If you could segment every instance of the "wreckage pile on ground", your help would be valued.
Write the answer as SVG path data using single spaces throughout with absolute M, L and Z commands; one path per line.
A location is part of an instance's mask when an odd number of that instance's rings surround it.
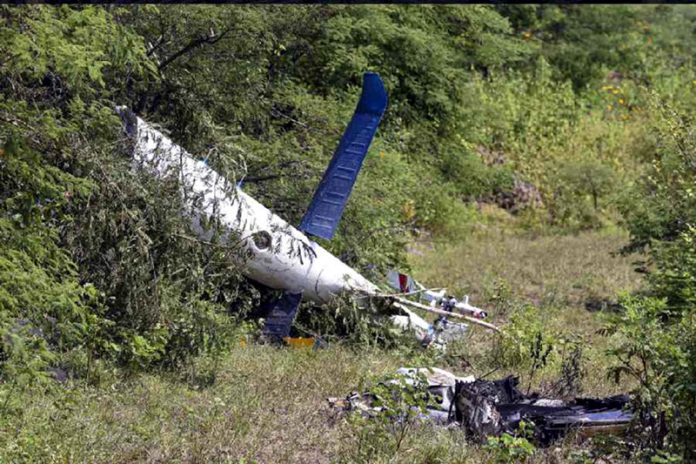
M 603 398 L 575 398 L 569 401 L 540 397 L 537 393 L 525 394 L 518 389 L 519 377 L 510 376 L 497 380 L 476 379 L 472 376 L 460 377 L 439 368 L 400 368 L 396 377 L 380 384 L 389 387 L 381 391 L 397 397 L 407 389 L 416 389 L 427 396 L 427 405 L 424 409 L 418 405 L 406 406 L 411 410 L 417 410 L 419 419 L 438 425 L 452 427 L 463 427 L 469 435 L 478 440 L 484 440 L 490 436 L 499 436 L 505 433 L 516 434 L 522 422 L 532 425 L 533 433 L 532 439 L 538 444 L 545 446 L 573 431 L 583 438 L 600 434 L 607 435 L 620 435 L 626 431 L 633 416 L 626 408 L 629 400 L 627 394 Z M 390 400 L 373 391 L 362 393 L 354 392 L 344 399 L 328 398 L 329 404 L 334 408 L 346 413 L 359 413 L 371 418 L 387 411 Z M 394 420 L 405 420 L 397 415 Z

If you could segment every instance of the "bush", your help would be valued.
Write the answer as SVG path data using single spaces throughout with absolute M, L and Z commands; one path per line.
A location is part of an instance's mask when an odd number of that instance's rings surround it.
M 636 427 L 634 437 L 641 453 L 650 457 L 661 450 L 671 451 L 690 459 L 694 457 L 692 444 L 696 434 L 696 422 L 691 413 L 696 407 L 696 364 L 694 360 L 696 341 L 696 319 L 693 314 L 686 315 L 677 322 L 670 322 L 664 317 L 670 312 L 665 301 L 653 298 L 625 297 L 621 302 L 626 311 L 609 325 L 608 332 L 613 333 L 617 344 L 608 352 L 616 361 L 610 372 L 618 383 L 624 377 L 629 377 L 638 384 L 631 406 L 636 414 Z
M 694 309 L 696 286 L 696 258 L 694 251 L 696 204 L 692 191 L 696 174 L 693 168 L 694 139 L 692 119 L 665 102 L 655 104 L 656 123 L 654 129 L 658 142 L 652 166 L 631 192 L 632 198 L 624 203 L 624 213 L 631 236 L 628 250 L 643 250 L 647 252 L 649 286 L 646 297 L 624 298 L 625 313 L 611 325 L 610 330 L 617 333 L 617 345 L 611 352 L 617 363 L 612 372 L 618 379 L 627 374 L 639 383 L 634 404 L 641 427 L 637 433 L 638 444 L 647 455 L 654 455 L 662 449 L 694 460 L 693 441 L 696 437 L 696 424 L 692 413 L 696 408 L 696 356 L 696 313 Z
M 484 448 L 491 454 L 491 461 L 500 464 L 528 462 L 531 457 L 535 454 L 536 448 L 529 440 L 533 434 L 533 427 L 522 420 L 519 425 L 518 436 L 512 435 L 506 432 L 499 437 L 489 437 L 487 442 Z
M 551 222 L 570 228 L 580 229 L 597 228 L 603 225 L 602 221 L 607 205 L 607 197 L 617 189 L 617 176 L 609 166 L 595 161 L 572 161 L 560 167 L 557 179 L 554 183 L 553 201 L 550 208 Z
M 13 59 L 2 62 L 3 80 L 0 89 L 0 200 L 0 303 L 2 342 L 0 378 L 22 380 L 21 371 L 39 380 L 51 369 L 88 377 L 95 356 L 118 360 L 133 367 L 160 363 L 177 364 L 189 356 L 224 346 L 231 321 L 228 312 L 231 305 L 241 316 L 252 293 L 239 298 L 240 268 L 229 259 L 233 250 L 223 250 L 191 238 L 189 221 L 183 216 L 177 183 L 157 183 L 130 171 L 130 161 L 121 153 L 120 122 L 113 111 L 112 99 L 119 99 L 135 78 L 144 82 L 152 77 L 153 64 L 146 56 L 141 37 L 114 19 L 121 10 L 53 8 L 2 9 L 2 50 Z
M 407 438 L 413 435 L 422 420 L 422 416 L 427 413 L 426 408 L 431 400 L 427 387 L 428 383 L 423 375 L 411 376 L 400 375 L 384 383 L 379 383 L 371 388 L 370 392 L 376 397 L 371 406 L 380 411 L 366 414 L 359 410 L 352 411 L 349 421 L 355 433 L 356 441 L 356 455 L 360 461 L 371 462 L 387 457 L 393 460 L 399 455 Z
M 26 132 L 17 130 L 11 126 L 4 126 L 0 132 L 0 183 L 3 187 L 0 205 L 0 291 L 0 335 L 2 339 L 0 351 L 0 380 L 23 383 L 47 377 L 47 367 L 61 365 L 55 353 L 65 353 L 87 346 L 93 349 L 100 345 L 102 333 L 109 325 L 103 316 L 102 294 L 91 283 L 79 280 L 79 270 L 69 251 L 61 246 L 61 232 L 73 221 L 70 212 L 72 202 L 83 201 L 95 186 L 90 181 L 67 173 L 48 163 L 58 161 L 61 157 L 55 153 L 40 154 L 42 148 L 26 136 Z M 25 121 L 19 116 L 14 116 L 20 121 Z

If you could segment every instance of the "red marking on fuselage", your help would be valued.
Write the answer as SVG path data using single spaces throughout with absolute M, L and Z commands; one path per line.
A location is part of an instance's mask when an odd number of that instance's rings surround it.
M 400 291 L 405 294 L 408 290 L 408 276 L 403 274 L 399 274 L 399 279 Z

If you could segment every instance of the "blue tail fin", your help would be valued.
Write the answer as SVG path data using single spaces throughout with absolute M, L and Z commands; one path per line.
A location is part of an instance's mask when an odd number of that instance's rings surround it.
M 387 95 L 381 78 L 375 73 L 366 73 L 363 78 L 363 90 L 355 112 L 316 191 L 311 203 L 300 224 L 299 229 L 312 235 L 328 239 L 333 237 L 371 142 L 387 105 Z

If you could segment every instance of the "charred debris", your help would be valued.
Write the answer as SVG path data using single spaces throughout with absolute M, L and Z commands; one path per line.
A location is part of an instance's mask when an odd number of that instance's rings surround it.
M 516 435 L 522 422 L 531 425 L 532 434 L 530 439 L 540 446 L 546 446 L 574 432 L 582 439 L 597 435 L 621 435 L 626 432 L 633 417 L 632 412 L 628 408 L 629 399 L 626 394 L 604 398 L 576 398 L 565 400 L 543 397 L 536 393 L 525 394 L 518 388 L 519 377 L 510 376 L 497 380 L 476 379 L 472 376 L 460 377 L 439 368 L 400 368 L 394 378 L 380 384 L 373 390 L 360 393 L 355 391 L 344 398 L 328 398 L 329 406 L 340 414 L 356 413 L 373 418 L 386 413 L 395 421 L 406 420 L 406 416 L 415 413 L 419 420 L 446 427 L 462 427 L 474 439 L 482 441 L 491 436 L 499 436 L 505 433 Z M 419 404 L 404 404 L 410 398 L 424 398 Z

